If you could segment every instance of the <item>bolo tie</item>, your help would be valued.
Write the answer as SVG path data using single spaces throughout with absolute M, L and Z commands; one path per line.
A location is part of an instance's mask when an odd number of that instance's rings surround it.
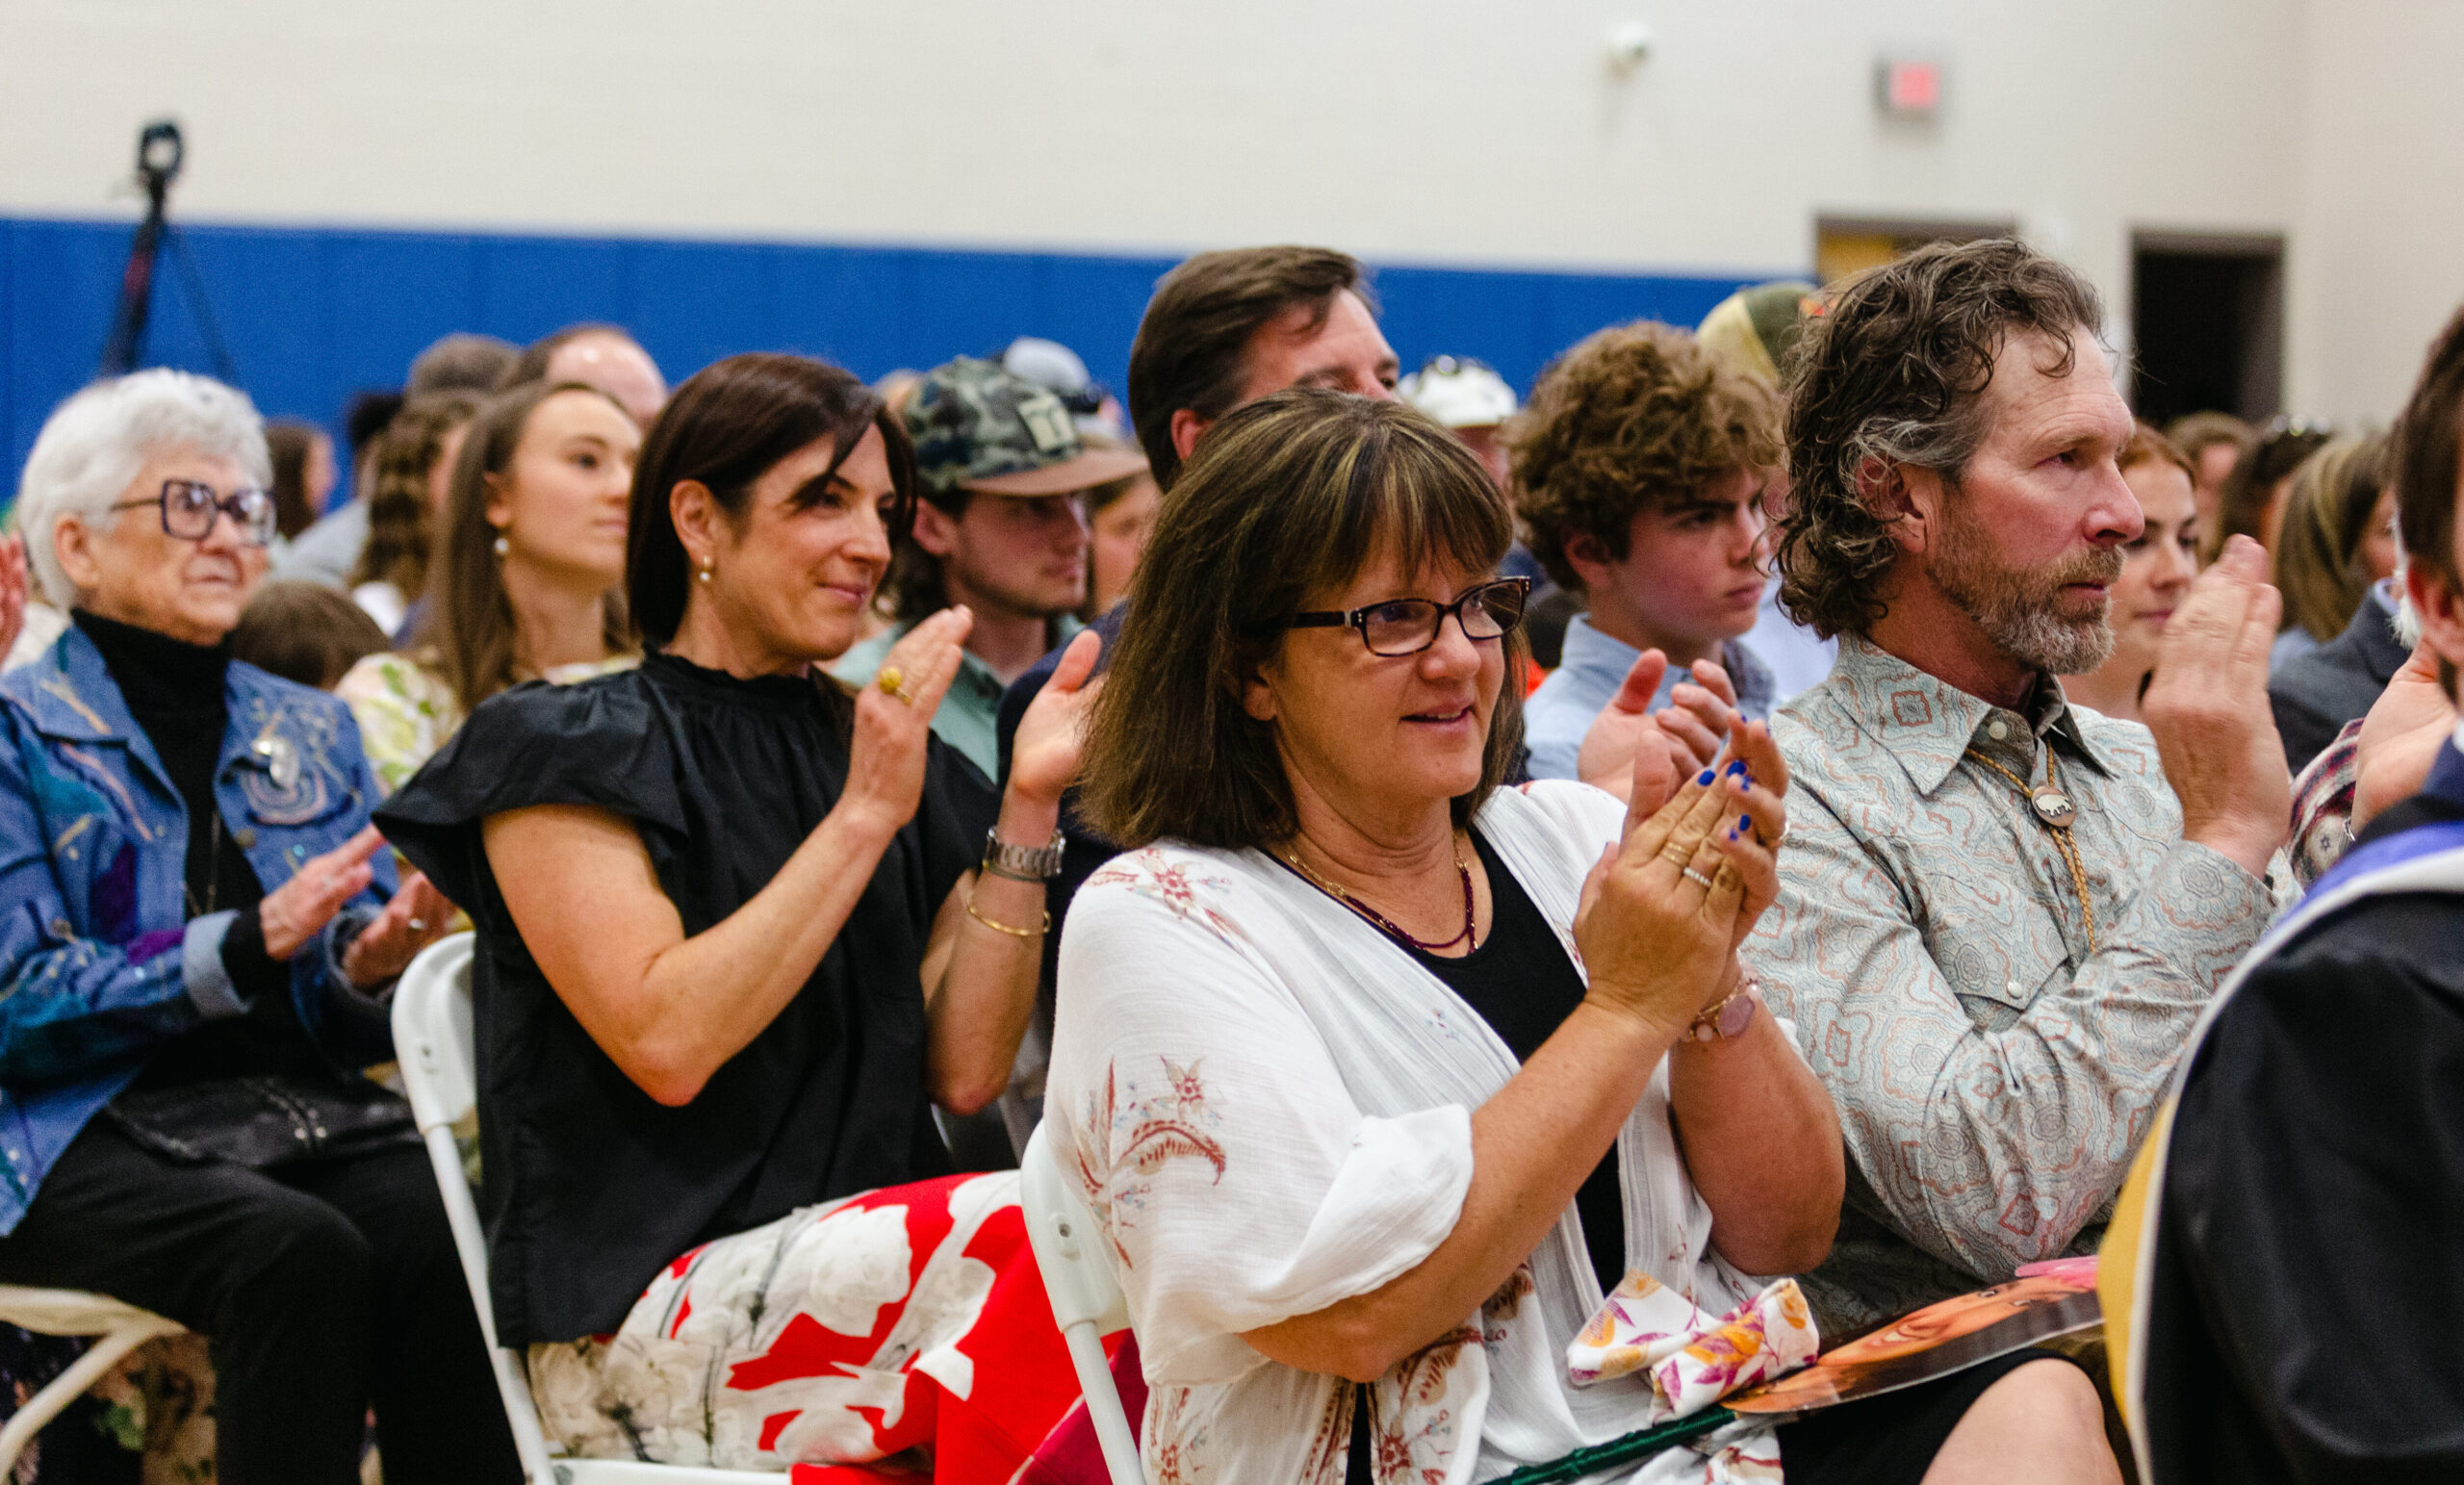
M 2060 784 L 2052 743 L 2048 740 L 2044 747 L 2046 780 L 2041 785 L 2033 785 L 2006 766 L 1970 747 L 1964 755 L 1987 766 L 2014 785 L 2026 800 L 2036 817 L 2051 832 L 2052 839 L 2068 871 L 2085 924 L 2089 954 L 2097 951 L 2097 935 L 2084 864 L 2071 833 L 2078 813 L 2074 799 Z

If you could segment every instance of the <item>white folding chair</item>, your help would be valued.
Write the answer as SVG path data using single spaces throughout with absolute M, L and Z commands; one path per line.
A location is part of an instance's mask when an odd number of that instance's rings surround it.
M 787 1474 L 610 1460 L 552 1458 L 536 1415 L 522 1356 L 498 1344 L 491 1304 L 485 1242 L 453 1131 L 475 1108 L 475 1074 L 470 986 L 474 936 L 467 933 L 447 937 L 423 952 L 400 977 L 394 994 L 392 1027 L 404 1088 L 432 1165 L 526 1480 L 529 1485 L 736 1485 L 750 1480 L 787 1480 Z
M 13 1479 L 18 1458 L 41 1428 L 134 1348 L 154 1337 L 183 1333 L 185 1327 L 172 1320 L 106 1296 L 79 1291 L 0 1286 L 0 1320 L 44 1335 L 99 1338 L 75 1362 L 25 1402 L 0 1428 L 0 1479 Z
M 1139 1452 L 1100 1342 L 1103 1336 L 1129 1326 L 1123 1296 L 1112 1272 L 1095 1221 L 1052 1158 L 1046 1128 L 1038 1126 L 1020 1159 L 1021 1204 L 1030 1241 L 1056 1321 L 1060 1324 L 1113 1485 L 1146 1485 Z

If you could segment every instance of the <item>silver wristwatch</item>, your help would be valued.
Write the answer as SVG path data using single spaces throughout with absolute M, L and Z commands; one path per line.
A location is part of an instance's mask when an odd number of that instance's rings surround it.
M 1000 840 L 996 829 L 988 832 L 982 869 L 992 874 L 1024 882 L 1042 883 L 1058 876 L 1062 868 L 1064 836 L 1058 830 L 1047 846 L 1037 848 L 1023 847 Z

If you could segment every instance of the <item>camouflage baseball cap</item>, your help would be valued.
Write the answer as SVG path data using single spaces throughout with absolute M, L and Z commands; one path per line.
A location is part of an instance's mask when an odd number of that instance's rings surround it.
M 1065 404 L 1055 394 L 987 360 L 961 358 L 928 372 L 906 399 L 903 416 L 916 450 L 919 474 L 933 489 L 1018 497 L 1038 497 L 1068 493 L 1120 478 L 1146 468 L 1144 457 L 1133 449 L 1087 448 Z

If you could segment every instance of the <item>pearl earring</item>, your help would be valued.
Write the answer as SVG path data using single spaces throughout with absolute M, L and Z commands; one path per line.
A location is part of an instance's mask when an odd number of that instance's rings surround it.
M 698 575 L 699 580 L 705 583 L 711 581 L 713 567 L 711 559 L 706 557 L 701 564 Z
M 510 547 L 508 538 L 500 533 L 494 540 L 493 547 L 495 554 L 501 559 L 509 554 Z

